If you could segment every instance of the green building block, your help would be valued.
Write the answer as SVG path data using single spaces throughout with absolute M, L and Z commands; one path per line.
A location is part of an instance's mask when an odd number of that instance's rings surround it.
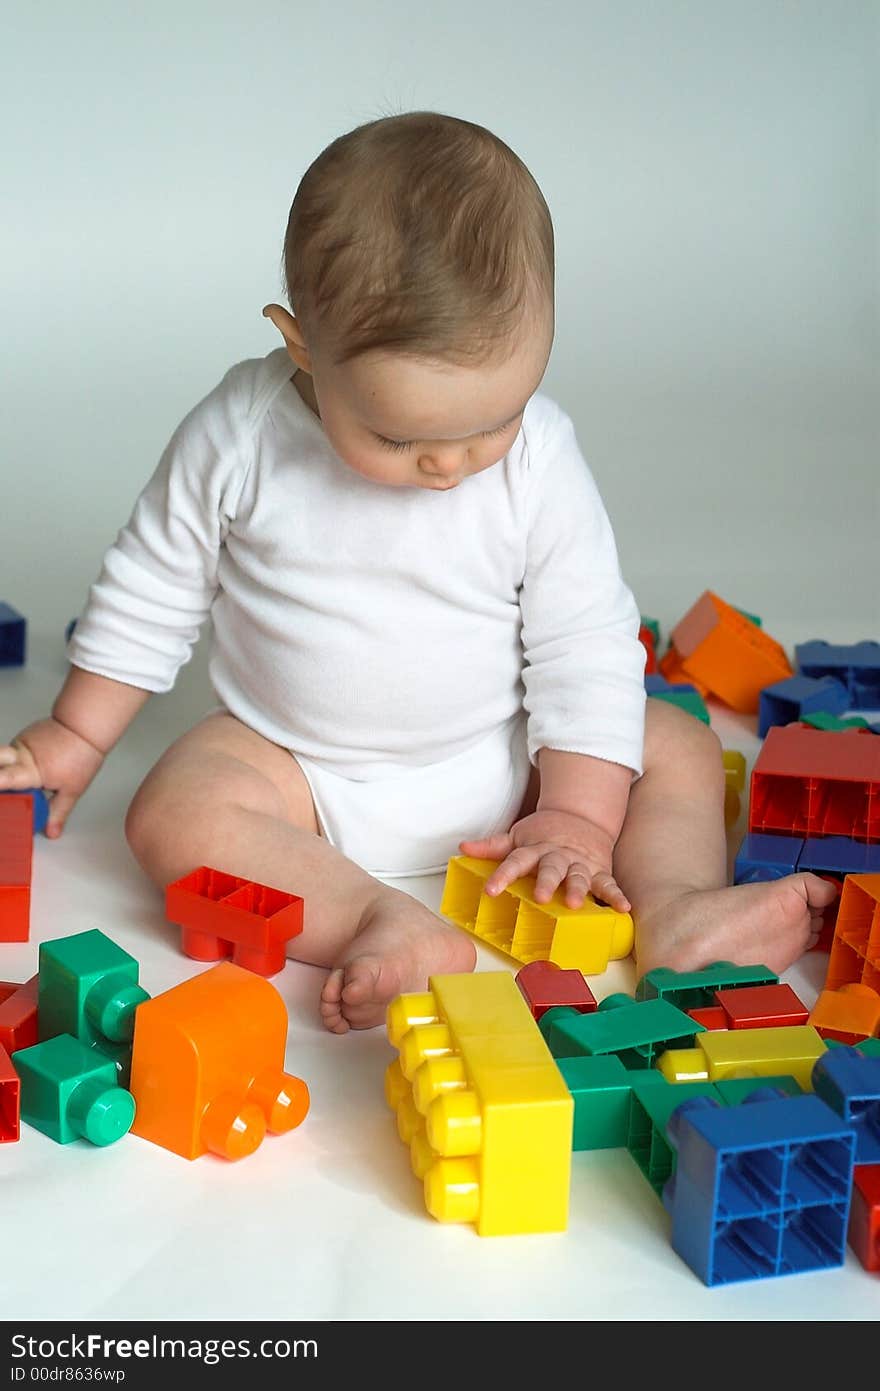
M 740 608 L 736 608 L 736 612 L 740 613 L 744 617 L 751 623 L 760 628 L 762 627 L 762 621 L 761 617 L 750 613 Z
M 574 1099 L 573 1151 L 621 1147 L 626 1144 L 630 1108 L 631 1078 L 620 1059 L 613 1055 L 590 1056 L 583 1055 L 557 1059 L 557 1066 Z
M 641 978 L 636 986 L 635 1000 L 664 999 L 686 1011 L 715 1004 L 714 993 L 716 989 L 750 985 L 777 984 L 779 978 L 764 965 L 736 966 L 729 962 L 717 962 L 700 971 L 688 973 L 680 973 L 664 967 L 656 968 Z
M 116 1063 L 69 1035 L 63 1034 L 13 1053 L 12 1060 L 21 1082 L 21 1119 L 62 1145 L 81 1137 L 98 1146 L 108 1145 L 127 1133 L 134 1121 L 135 1103 L 132 1093 L 117 1085 Z
M 757 1090 L 768 1087 L 783 1091 L 792 1096 L 801 1095 L 802 1089 L 796 1079 L 788 1074 L 775 1076 L 721 1079 L 714 1084 L 719 1097 L 723 1104 L 731 1106 L 740 1104 L 745 1098 Z
M 869 722 L 863 718 L 856 716 L 841 718 L 826 712 L 818 711 L 801 715 L 799 721 L 821 730 L 838 732 L 853 728 L 869 728 Z
M 875 1057 L 880 1057 L 880 1038 L 871 1038 L 861 1039 L 856 1045 L 848 1045 L 841 1040 L 837 1040 L 832 1038 L 827 1038 L 823 1040 L 826 1044 L 827 1048 L 834 1048 L 851 1046 L 855 1046 L 864 1056 Z
M 626 1147 L 658 1196 L 675 1168 L 676 1152 L 666 1139 L 666 1126 L 672 1112 L 685 1101 L 695 1096 L 707 1096 L 720 1101 L 715 1085 L 705 1082 L 669 1083 L 663 1074 L 651 1071 L 631 1077 L 631 1100 Z
M 620 994 L 605 998 L 595 1013 L 553 1020 L 546 1040 L 555 1058 L 589 1055 L 616 1054 L 626 1068 L 643 1069 L 652 1067 L 656 1056 L 667 1048 L 691 1048 L 697 1033 L 704 1031 L 702 1026 L 669 1002 L 659 999 L 637 1002 L 630 996 Z
M 539 1030 L 549 1048 L 551 1030 L 555 1022 L 576 1016 L 579 1012 L 569 1006 L 553 1006 L 545 1011 L 537 1022 Z
M 697 691 L 679 691 L 671 688 L 652 691 L 648 699 L 660 699 L 676 705 L 699 719 L 707 725 L 711 723 L 709 712 L 703 699 Z
M 38 1025 L 39 1040 L 44 1041 L 61 1034 L 69 1034 L 87 1045 L 106 1049 L 108 1044 L 116 1046 L 107 1051 L 123 1061 L 129 1056 L 136 1007 L 151 997 L 138 984 L 139 963 L 103 933 L 95 929 L 41 944 L 39 954 Z

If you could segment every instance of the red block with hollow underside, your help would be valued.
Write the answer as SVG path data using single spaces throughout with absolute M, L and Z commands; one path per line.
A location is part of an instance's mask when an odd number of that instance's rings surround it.
M 524 965 L 516 974 L 515 980 L 535 1020 L 539 1020 L 548 1009 L 560 1006 L 571 1008 L 581 1013 L 590 1013 L 597 1010 L 598 1004 L 582 973 L 576 969 L 564 969 L 547 960 L 537 960 Z
M 8 1052 L 0 1046 L 0 1144 L 19 1140 L 20 1130 L 20 1079 L 12 1065 Z
M 816 730 L 797 724 L 770 727 L 758 754 L 751 774 L 748 827 L 749 833 L 781 833 L 792 836 L 845 836 L 858 841 L 873 843 L 880 841 L 880 738 L 858 739 L 845 732 Z
M 732 1029 L 805 1025 L 808 1021 L 809 1011 L 789 985 L 780 983 L 729 989 L 718 989 L 714 993 L 717 1004 L 723 1009 L 728 1021 L 727 1027 Z
M 202 866 L 166 887 L 166 917 L 182 928 L 182 950 L 189 957 L 203 961 L 216 961 L 229 956 L 235 964 L 265 976 L 275 975 L 286 963 L 285 943 L 303 930 L 303 899 L 296 895 L 247 880 L 207 866 Z
M 37 1019 L 39 978 L 36 974 L 24 984 L 10 986 L 5 982 L 0 985 L 0 1044 L 10 1055 L 17 1050 L 27 1048 L 38 1042 L 38 1026 Z
M 726 1013 L 721 1006 L 708 1006 L 689 1010 L 687 1014 L 708 1031 L 726 1030 L 730 1027 Z
M 880 1164 L 854 1166 L 848 1234 L 849 1243 L 860 1262 L 869 1271 L 880 1271 Z
M 30 896 L 33 844 L 33 797 L 30 793 L 12 796 L 0 796 L 0 941 L 14 942 L 27 941 L 29 937 Z

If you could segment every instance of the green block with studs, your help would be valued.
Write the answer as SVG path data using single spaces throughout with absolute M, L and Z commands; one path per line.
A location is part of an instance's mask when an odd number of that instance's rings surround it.
M 654 968 L 638 981 L 635 994 L 636 1000 L 665 999 L 685 1011 L 715 1005 L 714 991 L 718 989 L 749 985 L 778 984 L 779 977 L 763 965 L 739 966 L 721 960 L 697 972 L 681 973 L 665 967 Z
M 130 1131 L 135 1115 L 135 1101 L 131 1093 L 117 1084 L 117 1068 L 114 1061 L 69 1035 L 62 1034 L 15 1052 L 11 1059 L 21 1082 L 21 1119 L 60 1144 L 67 1144 L 82 1137 L 97 1146 L 106 1146 Z
M 139 967 L 138 961 L 97 928 L 67 937 L 42 943 L 39 952 L 38 1035 L 41 1042 L 66 1033 L 90 1047 L 97 1046 L 123 1062 L 129 1055 L 137 1006 L 151 997 L 138 983 Z

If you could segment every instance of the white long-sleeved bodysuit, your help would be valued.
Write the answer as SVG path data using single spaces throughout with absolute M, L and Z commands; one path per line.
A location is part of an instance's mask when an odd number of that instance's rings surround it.
M 641 771 L 645 699 L 638 608 L 621 574 L 610 522 L 567 415 L 541 392 L 531 397 L 515 442 L 503 460 L 448 491 L 389 486 L 364 478 L 342 462 L 292 383 L 290 360 L 284 348 L 235 365 L 179 425 L 104 562 L 68 645 L 69 660 L 78 667 L 157 693 L 169 690 L 210 614 L 213 632 L 209 671 L 218 699 L 232 715 L 297 756 L 310 782 L 323 831 L 346 853 L 377 873 L 415 873 L 444 867 L 462 838 L 488 833 L 514 818 L 533 762 L 542 747 L 593 755 Z

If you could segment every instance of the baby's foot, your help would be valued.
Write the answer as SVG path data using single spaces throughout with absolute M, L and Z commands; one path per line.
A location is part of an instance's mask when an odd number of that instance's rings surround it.
M 636 966 L 640 977 L 656 967 L 665 966 L 678 971 L 696 971 L 718 960 L 740 965 L 762 965 L 779 975 L 817 943 L 824 910 L 839 893 L 837 886 L 811 873 L 798 873 L 772 881 L 705 891 L 691 891 L 646 915 L 634 914 Z
M 387 1004 L 400 993 L 426 990 L 429 975 L 473 971 L 476 959 L 475 944 L 458 929 L 451 927 L 409 895 L 388 888 L 367 906 L 356 934 L 346 948 L 345 959 L 331 969 L 321 996 L 321 1014 L 325 1026 L 334 1033 L 344 1033 L 351 1029 L 369 1028 L 384 1022 Z

